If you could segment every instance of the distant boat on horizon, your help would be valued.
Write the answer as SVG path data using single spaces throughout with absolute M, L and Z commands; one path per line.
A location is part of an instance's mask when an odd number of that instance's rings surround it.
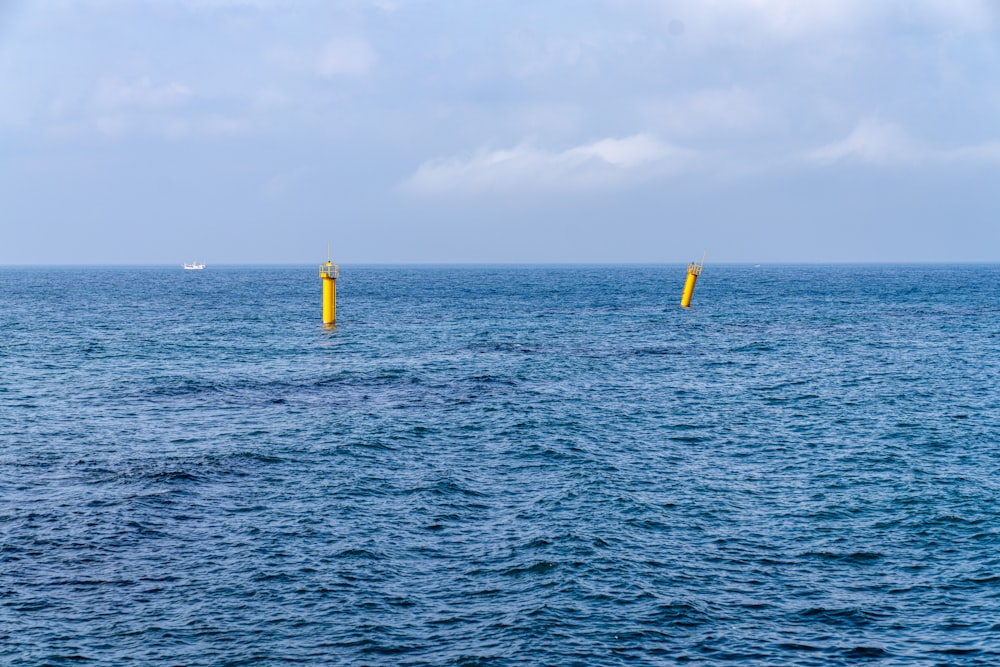
M 186 262 L 182 264 L 184 270 L 203 270 L 205 267 L 205 263 L 196 261 L 195 262 L 189 263 Z

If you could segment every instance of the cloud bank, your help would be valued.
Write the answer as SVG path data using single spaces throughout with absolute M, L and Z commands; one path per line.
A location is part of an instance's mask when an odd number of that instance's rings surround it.
M 909 165 L 957 162 L 1000 162 L 1000 141 L 989 141 L 973 145 L 948 148 L 936 147 L 914 140 L 900 125 L 873 117 L 862 119 L 845 138 L 827 144 L 804 154 L 805 161 L 818 166 L 827 166 L 838 163 L 860 163 L 878 166 Z
M 545 150 L 531 145 L 520 145 L 511 149 L 483 150 L 468 158 L 453 157 L 424 162 L 402 186 L 404 191 L 419 195 L 500 193 L 515 191 L 556 191 L 613 190 L 698 167 L 701 158 L 697 152 L 669 144 L 649 135 L 638 134 L 623 138 L 608 138 L 558 151 Z
M 843 139 L 833 142 L 807 153 L 806 160 L 823 165 L 846 161 L 852 161 L 884 165 L 916 162 L 926 156 L 925 151 L 919 147 L 900 126 L 874 118 L 868 118 L 861 121 L 849 135 Z
M 680 24 L 690 28 L 683 34 L 698 40 L 734 42 L 756 41 L 763 38 L 785 40 L 828 39 L 896 23 L 905 23 L 912 27 L 979 32 L 996 27 L 998 7 L 989 0 L 848 0 L 685 0 L 666 2 L 658 0 L 621 0 L 622 4 L 640 7 L 662 17 L 665 26 Z
M 177 81 L 161 84 L 154 84 L 148 75 L 130 83 L 117 78 L 107 78 L 101 81 L 94 96 L 94 104 L 96 108 L 106 111 L 115 111 L 128 108 L 161 109 L 181 106 L 193 97 L 193 91 L 186 85 Z

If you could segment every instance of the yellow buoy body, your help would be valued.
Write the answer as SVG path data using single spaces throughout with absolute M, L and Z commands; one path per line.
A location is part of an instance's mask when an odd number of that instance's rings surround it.
M 339 276 L 339 267 L 329 261 L 320 265 L 319 271 L 323 284 L 323 321 L 325 325 L 331 326 L 335 324 L 336 316 L 336 281 Z
M 681 300 L 681 307 L 686 308 L 690 307 L 690 304 L 697 279 L 703 270 L 704 258 L 701 264 L 694 262 L 688 265 L 687 274 Z

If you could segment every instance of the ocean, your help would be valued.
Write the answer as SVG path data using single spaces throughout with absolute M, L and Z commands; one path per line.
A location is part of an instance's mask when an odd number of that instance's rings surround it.
M 967 265 L 709 265 L 697 283 L 691 309 L 679 309 L 685 266 L 340 267 L 337 328 L 323 328 L 317 267 L 0 267 L 0 663 L 8 665 L 717 665 L 993 665 L 1000 656 L 1000 267 Z

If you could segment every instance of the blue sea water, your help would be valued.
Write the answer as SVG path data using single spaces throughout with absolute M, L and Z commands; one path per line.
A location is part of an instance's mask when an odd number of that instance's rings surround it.
M 0 664 L 327 665 L 527 665 L 796 664 L 989 665 L 1000 660 L 1000 266 L 717 266 L 707 265 L 689 311 L 678 308 L 685 267 L 342 267 L 336 329 L 321 325 L 320 283 L 315 267 L 103 268 L 0 268 Z

